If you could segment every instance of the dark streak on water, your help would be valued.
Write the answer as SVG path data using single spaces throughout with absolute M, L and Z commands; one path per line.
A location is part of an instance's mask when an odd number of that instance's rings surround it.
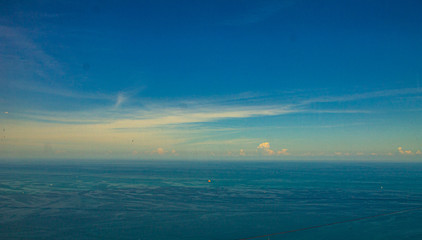
M 51 163 L 0 163 L 0 239 L 195 239 L 236 239 L 299 228 L 422 206 L 422 164 L 412 163 L 354 163 L 232 162 L 186 162 L 88 163 Z M 422 239 L 422 211 L 411 212 L 283 235 L 273 239 Z

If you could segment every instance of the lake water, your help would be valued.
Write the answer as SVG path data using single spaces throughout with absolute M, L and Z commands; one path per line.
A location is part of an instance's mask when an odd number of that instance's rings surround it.
M 173 239 L 224 240 L 239 239 L 396 211 L 422 207 L 422 163 L 349 163 L 327 162 L 146 162 L 51 162 L 0 162 L 0 239 L 152 239 L 156 240 Z M 270 239 L 422 239 L 422 209 L 383 216 L 280 235 L 271 236 Z M 256 239 L 269 239 L 265 237 Z

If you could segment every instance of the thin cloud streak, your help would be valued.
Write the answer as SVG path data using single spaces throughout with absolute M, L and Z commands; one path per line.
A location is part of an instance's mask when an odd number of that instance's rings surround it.
M 139 128 L 152 127 L 164 125 L 181 124 L 191 123 L 212 122 L 224 119 L 237 118 L 246 118 L 262 116 L 272 116 L 292 113 L 294 110 L 283 109 L 281 108 L 265 107 L 262 109 L 258 107 L 252 108 L 248 108 L 241 110 L 237 110 L 237 108 L 229 108 L 221 109 L 217 107 L 203 111 L 199 109 L 181 110 L 170 110 L 164 111 L 166 114 L 159 114 L 162 116 L 157 116 L 158 112 L 140 112 L 138 116 L 154 116 L 143 119 L 126 119 L 118 120 L 110 125 L 114 128 Z
M 48 54 L 28 37 L 27 36 L 25 29 L 19 29 L 6 26 L 0 24 L 0 33 L 1 31 L 0 39 L 2 38 L 5 40 L 2 49 L 6 54 L 2 54 L 0 59 L 6 59 L 13 60 L 13 62 L 20 61 L 25 63 L 23 64 L 29 64 L 29 66 L 35 66 L 34 70 L 42 77 L 46 77 L 49 75 L 43 70 L 51 71 L 57 74 L 64 74 L 61 66 L 57 60 Z M 25 58 L 17 57 L 16 51 L 20 52 Z M 13 54 L 7 54 L 9 49 L 13 49 Z M 14 59 L 10 59 L 11 56 Z
M 117 108 L 123 103 L 127 100 L 127 96 L 123 93 L 118 93 L 117 97 L 116 98 L 116 102 L 114 106 L 116 108 Z
M 296 104 L 254 105 L 247 105 L 250 98 L 255 98 L 255 95 L 246 95 L 233 97 L 244 99 L 237 102 L 228 104 L 225 102 L 231 98 L 224 97 L 220 102 L 216 100 L 210 103 L 203 99 L 174 101 L 158 102 L 143 100 L 130 100 L 133 102 L 138 101 L 140 104 L 139 108 L 133 105 L 123 108 L 122 105 L 128 98 L 126 93 L 121 92 L 114 96 L 100 95 L 83 95 L 86 97 L 110 99 L 114 98 L 115 104 L 109 108 L 103 108 L 89 111 L 68 113 L 55 111 L 53 115 L 50 111 L 45 114 L 38 112 L 30 114 L 24 114 L 26 119 L 30 120 L 31 116 L 38 121 L 49 121 L 66 124 L 67 123 L 71 124 L 80 123 L 93 124 L 97 123 L 106 124 L 111 128 L 116 129 L 148 128 L 160 126 L 167 126 L 194 123 L 214 122 L 226 119 L 241 118 L 248 118 L 266 116 L 276 116 L 288 114 L 302 113 L 353 114 L 361 113 L 368 114 L 373 112 L 364 110 L 342 110 L 334 109 L 316 110 L 307 108 L 306 105 L 316 102 L 320 102 L 323 100 L 308 100 L 302 101 Z M 419 89 L 400 89 L 396 90 L 382 91 L 371 93 L 359 94 L 343 97 L 328 97 L 323 101 L 349 101 L 372 97 L 392 96 L 398 94 L 406 94 L 419 93 Z M 69 96 L 78 97 L 84 97 L 69 91 Z M 67 91 L 60 94 L 66 95 Z
M 72 98 L 79 99 L 83 99 L 104 100 L 113 101 L 116 97 L 115 95 L 98 93 L 94 93 L 82 92 L 65 88 L 58 86 L 53 88 L 39 82 L 17 81 L 13 81 L 8 85 L 12 88 L 30 92 L 41 93 L 45 94 Z
M 308 105 L 314 103 L 319 103 L 340 102 L 344 102 L 361 100 L 374 98 L 387 97 L 402 95 L 417 94 L 422 93 L 422 88 L 407 88 L 403 89 L 394 89 L 386 90 L 371 92 L 363 93 L 348 95 L 337 97 L 327 97 L 315 98 L 303 101 L 301 104 L 304 105 Z

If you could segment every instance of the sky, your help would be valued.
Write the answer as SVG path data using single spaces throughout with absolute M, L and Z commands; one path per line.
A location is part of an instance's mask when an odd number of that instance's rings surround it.
M 36 1 L 0 0 L 0 124 L 1 130 L 0 159 L 37 159 L 244 160 L 297 160 L 422 161 L 422 1 L 331 0 L 245 1 L 113 1 Z

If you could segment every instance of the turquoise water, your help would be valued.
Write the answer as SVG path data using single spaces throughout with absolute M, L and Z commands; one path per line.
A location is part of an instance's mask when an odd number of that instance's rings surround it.
M 422 206 L 422 164 L 412 163 L 378 163 L 288 162 L 122 162 L 116 163 L 74 162 L 62 163 L 46 162 L 30 163 L 0 163 L 0 239 L 213 239 L 238 239 L 351 219 Z M 270 239 L 422 239 L 422 209 L 398 214 L 378 217 L 270 237 Z

